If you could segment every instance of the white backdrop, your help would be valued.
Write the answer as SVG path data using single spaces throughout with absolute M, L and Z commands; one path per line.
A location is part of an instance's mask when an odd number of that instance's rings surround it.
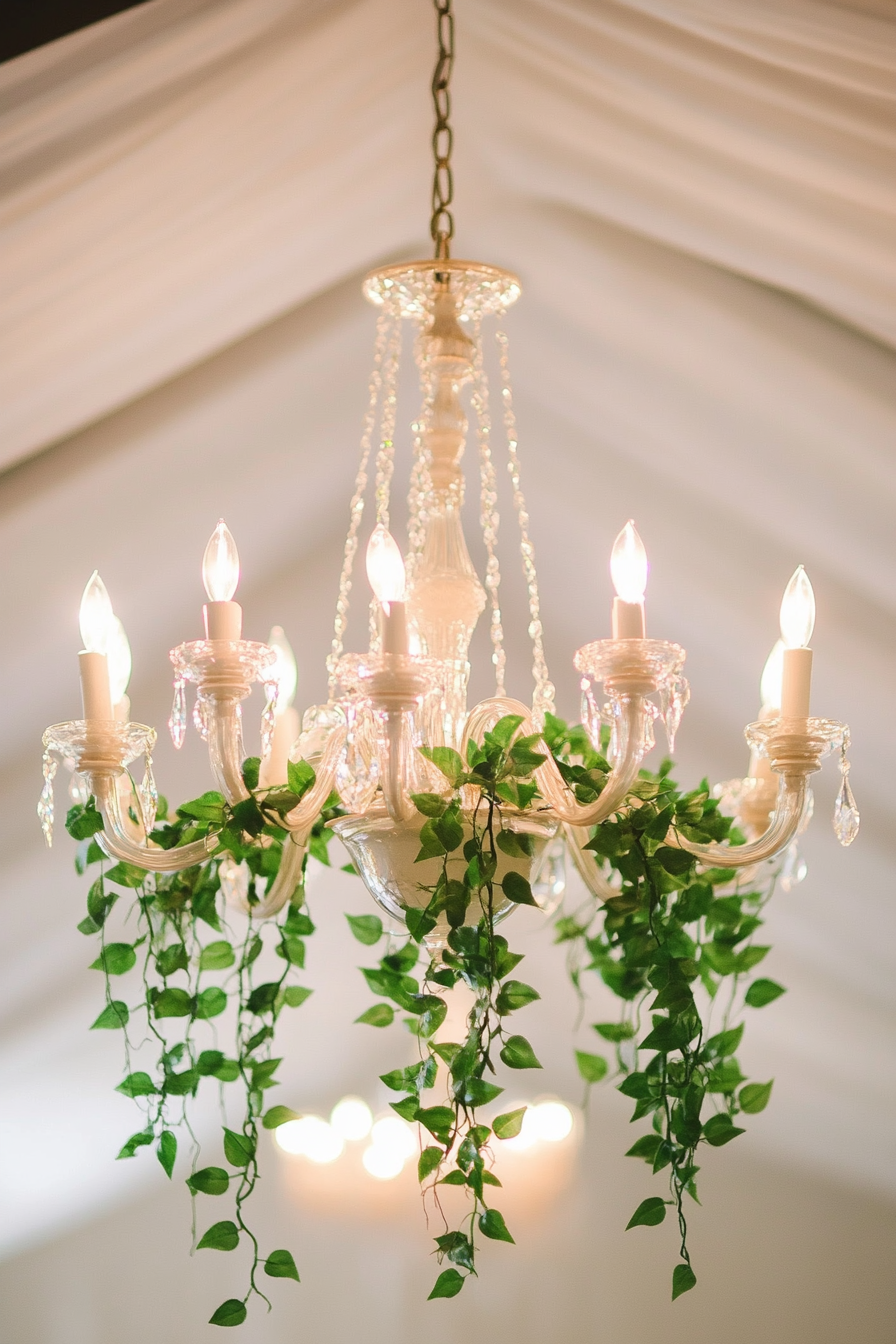
M 683 774 L 721 778 L 743 771 L 742 724 L 755 714 L 757 677 L 773 637 L 780 591 L 798 561 L 808 565 L 818 596 L 815 705 L 852 723 L 862 837 L 844 854 L 829 831 L 835 771 L 820 780 L 807 883 L 773 905 L 771 971 L 791 992 L 749 1024 L 751 1073 L 777 1077 L 775 1100 L 742 1141 L 755 1157 L 890 1200 L 896 1190 L 893 1138 L 893 736 L 886 708 L 893 692 L 896 312 L 893 247 L 896 32 L 890 4 L 691 0 L 459 0 L 456 96 L 458 250 L 517 270 L 525 295 L 508 320 L 534 538 L 544 587 L 548 647 L 565 711 L 576 712 L 572 650 L 607 630 L 609 546 L 621 523 L 634 515 L 651 554 L 650 628 L 686 646 L 695 695 L 679 740 Z M 86 1036 L 97 993 L 76 923 L 84 896 L 64 840 L 47 856 L 34 818 L 43 725 L 77 713 L 77 601 L 86 576 L 99 565 L 134 645 L 133 716 L 163 726 L 168 712 L 167 649 L 198 629 L 198 558 L 222 512 L 240 542 L 247 633 L 258 638 L 280 620 L 299 652 L 302 703 L 318 699 L 371 349 L 372 323 L 357 282 L 369 265 L 425 251 L 432 18 L 423 0 L 155 0 L 0 68 L 0 230 L 4 275 L 0 535 L 6 637 L 0 662 L 0 875 L 5 935 L 0 953 L 0 1082 L 4 1095 L 0 1160 L 0 1238 L 10 1252 L 34 1244 L 156 1180 L 149 1166 L 108 1161 L 130 1122 L 125 1103 L 110 1094 L 115 1045 Z M 288 1078 L 293 1103 L 325 1105 L 376 1077 L 345 1016 L 330 1026 L 321 1013 Z M 196 741 L 182 761 L 164 746 L 157 756 L 163 790 L 175 795 L 205 783 Z M 313 973 L 322 989 L 336 977 L 336 910 Z M 545 959 L 557 1027 L 573 1020 L 556 965 Z M 519 594 L 508 579 L 508 623 L 524 629 Z M 525 693 L 525 647 L 515 635 L 515 690 Z M 558 1060 L 547 1084 L 570 1091 L 568 1063 Z M 51 1339 L 18 1323 L 9 1339 Z M 402 390 L 404 423 L 415 413 L 411 388 Z

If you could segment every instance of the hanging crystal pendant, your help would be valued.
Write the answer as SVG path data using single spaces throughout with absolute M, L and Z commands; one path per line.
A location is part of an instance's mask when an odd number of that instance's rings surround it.
M 244 862 L 238 863 L 229 855 L 225 855 L 218 864 L 218 875 L 222 892 L 228 906 L 244 909 L 248 894 L 250 876 L 248 865 Z
M 154 778 L 152 767 L 152 758 L 149 752 L 145 753 L 145 771 L 143 780 L 138 791 L 143 817 L 144 828 L 148 837 L 155 825 L 158 802 L 158 793 Z
M 179 677 L 174 684 L 174 697 L 172 709 L 168 724 L 172 741 L 175 748 L 180 749 L 184 743 L 186 731 L 186 705 L 185 682 Z
M 681 722 L 682 716 L 690 697 L 689 683 L 683 676 L 673 676 L 663 683 L 660 689 L 660 712 L 665 728 L 669 753 L 673 753 L 676 735 Z
M 37 807 L 37 811 L 45 841 L 48 848 L 52 847 L 54 815 L 54 804 L 53 781 L 55 777 L 58 765 L 56 758 L 48 751 L 43 755 L 42 770 L 44 782 Z
M 69 784 L 69 795 L 73 803 L 82 805 L 86 804 L 90 795 L 89 787 L 85 776 L 75 770 L 71 776 Z
M 267 683 L 266 689 L 267 699 L 261 721 L 261 748 L 262 758 L 270 755 L 274 731 L 279 692 L 279 682 Z
M 554 914 L 562 899 L 567 886 L 566 869 L 566 841 L 559 836 L 550 845 L 537 876 L 531 884 L 532 893 L 538 906 L 548 915 Z
M 786 850 L 779 877 L 779 884 L 786 893 L 790 891 L 805 879 L 808 869 L 807 863 L 800 853 L 798 841 L 793 841 Z
M 850 764 L 847 757 L 848 741 L 844 739 L 839 764 L 841 776 L 841 786 L 835 803 L 833 825 L 835 833 L 840 844 L 845 847 L 850 845 L 858 835 L 860 824 L 860 816 L 849 781 Z
M 202 695 L 198 695 L 194 704 L 192 716 L 194 727 L 202 739 L 208 741 L 208 716 L 207 703 Z

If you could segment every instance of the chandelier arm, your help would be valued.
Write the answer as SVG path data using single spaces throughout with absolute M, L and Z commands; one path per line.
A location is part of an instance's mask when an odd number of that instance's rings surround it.
M 610 885 L 604 876 L 594 855 L 587 852 L 584 847 L 590 838 L 590 828 L 576 826 L 565 822 L 563 829 L 574 865 L 589 891 L 600 901 L 606 902 L 618 897 L 621 893 Z
M 239 701 L 230 697 L 219 697 L 211 695 L 213 709 L 208 731 L 208 745 L 210 766 L 216 781 L 227 802 L 232 806 L 250 797 L 242 776 L 242 766 L 244 755 L 239 706 Z
M 416 811 L 407 794 L 406 783 L 408 773 L 404 740 L 404 715 L 402 711 L 386 711 L 386 733 L 388 745 L 386 769 L 382 779 L 382 786 L 385 803 L 390 816 L 397 822 L 407 821 Z
M 737 869 L 762 862 L 775 856 L 793 840 L 797 833 L 807 802 L 807 777 L 803 773 L 782 775 L 775 809 L 765 833 L 755 841 L 739 846 L 696 843 L 672 832 L 667 838 L 666 844 L 690 852 L 705 866 Z
M 297 807 L 283 817 L 280 824 L 292 834 L 297 843 L 304 843 L 313 825 L 334 789 L 337 765 L 346 745 L 347 728 L 338 726 L 331 733 L 321 757 L 315 768 L 316 781 Z
M 233 907 L 256 920 L 271 918 L 276 915 L 291 898 L 297 887 L 301 884 L 302 870 L 306 849 L 307 834 L 302 840 L 292 837 L 284 843 L 280 865 L 276 876 L 262 899 L 251 905 L 246 898 L 234 899 L 231 903 Z
M 174 849 L 166 850 L 147 843 L 137 844 L 129 837 L 122 818 L 116 775 L 108 772 L 90 772 L 87 777 L 99 811 L 104 820 L 104 830 L 95 836 L 99 845 L 110 858 L 126 862 L 148 871 L 163 873 L 178 872 L 206 861 L 218 848 L 217 836 L 213 835 Z

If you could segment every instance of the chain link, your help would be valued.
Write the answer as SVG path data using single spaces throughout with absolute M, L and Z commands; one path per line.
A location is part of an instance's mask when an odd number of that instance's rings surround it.
M 450 122 L 451 104 L 449 87 L 454 58 L 454 18 L 451 7 L 451 0 L 434 0 L 437 19 L 438 57 L 433 75 L 431 88 L 436 120 L 432 141 L 434 168 L 430 230 L 435 247 L 435 259 L 440 260 L 450 258 L 450 242 L 454 234 L 454 219 L 450 207 L 453 200 L 453 179 L 451 165 L 451 156 L 453 145 L 453 132 Z

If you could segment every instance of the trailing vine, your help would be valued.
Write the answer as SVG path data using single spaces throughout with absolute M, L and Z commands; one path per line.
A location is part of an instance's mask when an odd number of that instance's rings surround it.
M 290 766 L 288 788 L 258 789 L 259 759 L 249 758 L 242 769 L 249 797 L 231 808 L 219 793 L 209 792 L 180 806 L 172 818 L 162 798 L 151 840 L 162 849 L 173 849 L 214 833 L 221 850 L 204 863 L 170 875 L 151 874 L 126 862 L 110 865 L 96 839 L 104 824 L 92 800 L 70 808 L 65 827 L 79 843 L 75 866 L 80 873 L 100 867 L 87 895 L 87 915 L 77 927 L 84 934 L 99 937 L 99 955 L 91 966 L 104 974 L 106 1004 L 92 1028 L 123 1032 L 126 1074 L 116 1090 L 142 1106 L 145 1124 L 124 1143 L 117 1158 L 127 1160 L 151 1145 L 170 1180 L 178 1153 L 177 1128 L 184 1129 L 191 1141 L 191 1170 L 186 1182 L 193 1201 L 194 1249 L 232 1251 L 242 1244 L 250 1250 L 248 1285 L 244 1296 L 223 1301 L 210 1318 L 212 1324 L 235 1327 L 244 1321 L 253 1295 L 271 1306 L 258 1277 L 299 1279 L 293 1255 L 284 1248 L 261 1255 L 258 1239 L 246 1219 L 246 1205 L 257 1183 L 260 1129 L 273 1129 L 297 1115 L 286 1106 L 265 1104 L 281 1059 L 273 1054 L 276 1024 L 283 1009 L 300 1007 L 312 991 L 295 980 L 305 961 L 305 939 L 314 932 L 301 882 L 279 918 L 259 925 L 250 917 L 264 887 L 277 875 L 287 834 L 279 823 L 314 783 L 314 771 L 303 762 Z M 190 1123 L 189 1107 L 205 1078 L 219 1084 L 224 1165 L 199 1166 L 200 1148 Z M 196 1196 L 218 1196 L 233 1195 L 233 1217 L 214 1222 L 196 1239 Z M 222 884 L 239 878 L 250 914 L 241 939 L 229 928 Z M 310 847 L 317 857 L 327 862 L 325 822 L 339 810 L 327 807 L 313 830 Z M 257 967 L 266 945 L 282 960 L 282 970 L 272 978 L 257 983 Z M 132 896 L 115 941 L 107 939 L 108 920 L 125 893 Z M 241 1120 L 233 1126 L 226 1121 L 229 1084 L 240 1094 Z M 230 1052 L 220 1048 L 218 1022 L 229 1008 Z M 134 971 L 139 978 L 129 1002 L 120 994 L 119 979 Z M 134 1067 L 135 1055 L 152 1057 L 145 1067 Z
M 636 1141 L 626 1155 L 646 1161 L 655 1174 L 668 1170 L 669 1197 L 649 1196 L 640 1203 L 626 1227 L 659 1225 L 671 1206 L 678 1223 L 680 1260 L 673 1270 L 672 1300 L 697 1283 L 688 1247 L 685 1196 L 697 1201 L 698 1145 L 722 1147 L 744 1132 L 735 1117 L 762 1112 L 769 1100 L 773 1082 L 748 1082 L 736 1058 L 745 1026 L 735 1019 L 743 1006 L 762 1008 L 786 991 L 772 980 L 757 977 L 742 993 L 742 979 L 760 963 L 770 949 L 753 941 L 762 925 L 761 911 L 771 892 L 774 871 L 769 868 L 733 880 L 729 869 L 701 869 L 693 857 L 674 843 L 680 837 L 696 842 L 744 840 L 712 797 L 706 780 L 691 792 L 682 792 L 671 779 L 672 762 L 665 760 L 655 774 L 644 769 L 620 813 L 595 828 L 587 847 L 619 893 L 602 905 L 594 898 L 556 920 L 556 939 L 570 948 L 569 967 L 574 986 L 581 994 L 583 973 L 593 971 L 623 1003 L 619 1021 L 593 1023 L 596 1034 L 615 1047 L 617 1089 L 635 1103 L 631 1122 L 651 1118 L 651 1130 Z M 610 766 L 592 747 L 585 731 L 548 715 L 544 736 L 563 775 L 582 803 L 598 797 Z M 579 1051 L 578 1070 L 587 1085 L 598 1082 L 610 1072 L 605 1056 Z M 652 1055 L 642 1068 L 639 1051 Z

